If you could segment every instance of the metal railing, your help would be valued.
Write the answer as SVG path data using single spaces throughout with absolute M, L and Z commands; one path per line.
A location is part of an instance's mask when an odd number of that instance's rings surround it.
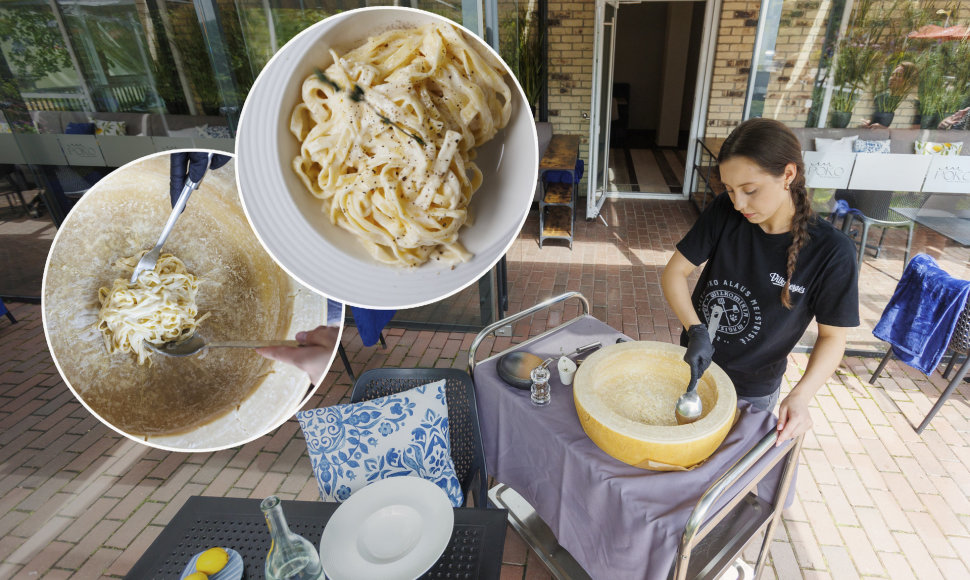
M 35 111 L 67 111 L 84 110 L 88 108 L 87 102 L 81 93 L 69 93 L 25 92 L 21 94 L 28 110 Z
M 151 85 L 142 78 L 126 80 L 113 80 L 110 85 L 99 87 L 92 87 L 94 108 L 99 111 L 128 111 L 146 101 L 146 97 L 151 89 Z M 29 111 L 84 111 L 92 109 L 81 90 L 73 90 L 69 88 L 31 91 L 20 93 Z

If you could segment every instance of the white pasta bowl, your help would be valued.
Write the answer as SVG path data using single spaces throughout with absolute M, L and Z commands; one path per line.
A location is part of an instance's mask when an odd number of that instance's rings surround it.
M 331 64 L 330 48 L 342 55 L 371 37 L 392 28 L 417 27 L 430 22 L 455 23 L 440 16 L 420 10 L 395 7 L 376 7 L 353 10 L 325 19 L 299 34 L 283 47 L 263 69 L 249 93 L 240 118 L 235 149 L 239 160 L 237 177 L 246 215 L 265 249 L 293 277 L 314 290 L 351 305 L 392 310 L 429 304 L 459 291 L 483 276 L 505 254 L 520 230 L 528 214 L 536 184 L 539 158 L 535 125 L 524 94 L 511 71 L 503 64 L 513 100 L 510 122 L 494 138 L 477 149 L 476 163 L 483 172 L 483 183 L 470 202 L 469 211 L 472 220 L 460 230 L 459 240 L 474 257 L 453 267 L 432 261 L 416 268 L 400 268 L 375 261 L 352 234 L 331 223 L 319 199 L 313 197 L 292 168 L 293 159 L 299 155 L 301 145 L 289 130 L 291 112 L 301 100 L 301 84 L 317 68 L 323 70 Z M 469 42 L 495 54 L 479 37 L 459 26 Z

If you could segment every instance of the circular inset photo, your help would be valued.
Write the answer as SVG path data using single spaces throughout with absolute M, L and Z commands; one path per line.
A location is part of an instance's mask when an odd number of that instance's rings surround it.
M 282 48 L 259 74 L 242 109 L 236 144 L 239 161 L 239 186 L 246 214 L 263 245 L 285 270 L 309 287 L 345 303 L 368 308 L 397 309 L 426 305 L 459 291 L 481 277 L 506 253 L 526 219 L 535 191 L 539 160 L 535 123 L 525 95 L 509 68 L 482 39 L 442 16 L 411 8 L 376 7 L 352 10 L 327 18 L 299 34 Z
M 237 192 L 235 160 L 219 151 L 175 151 L 139 159 L 109 174 L 84 195 L 58 230 L 48 258 L 43 279 L 43 321 L 49 347 L 63 379 L 85 407 L 110 427 L 134 440 L 171 451 L 210 451 L 239 445 L 277 428 L 303 405 L 314 389 L 307 372 L 275 359 L 287 360 L 287 346 L 296 351 L 296 333 L 323 326 L 332 337 L 314 347 L 325 365 L 332 362 L 341 329 L 343 306 L 305 288 L 286 274 L 262 248 L 244 215 Z M 173 226 L 159 253 L 153 252 L 167 225 Z M 275 358 L 265 358 L 253 347 L 269 343 L 276 347 L 262 350 Z

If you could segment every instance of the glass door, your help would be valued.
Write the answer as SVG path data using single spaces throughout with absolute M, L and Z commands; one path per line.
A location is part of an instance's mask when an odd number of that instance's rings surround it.
M 589 139 L 590 178 L 588 182 L 587 205 L 586 217 L 591 220 L 597 217 L 607 194 L 609 171 L 608 158 L 610 138 L 609 134 L 611 117 L 613 64 L 615 37 L 615 25 L 618 6 L 618 0 L 597 0 L 594 51 L 593 103 Z

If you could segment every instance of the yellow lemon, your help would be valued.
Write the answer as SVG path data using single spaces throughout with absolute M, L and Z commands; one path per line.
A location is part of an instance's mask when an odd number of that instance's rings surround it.
M 202 572 L 195 572 L 186 576 L 184 580 L 208 580 L 208 576 Z
M 202 553 L 199 557 L 196 564 L 196 569 L 200 572 L 210 575 L 217 573 L 225 567 L 228 562 L 229 557 L 227 552 L 223 548 L 218 547 L 211 548 Z

